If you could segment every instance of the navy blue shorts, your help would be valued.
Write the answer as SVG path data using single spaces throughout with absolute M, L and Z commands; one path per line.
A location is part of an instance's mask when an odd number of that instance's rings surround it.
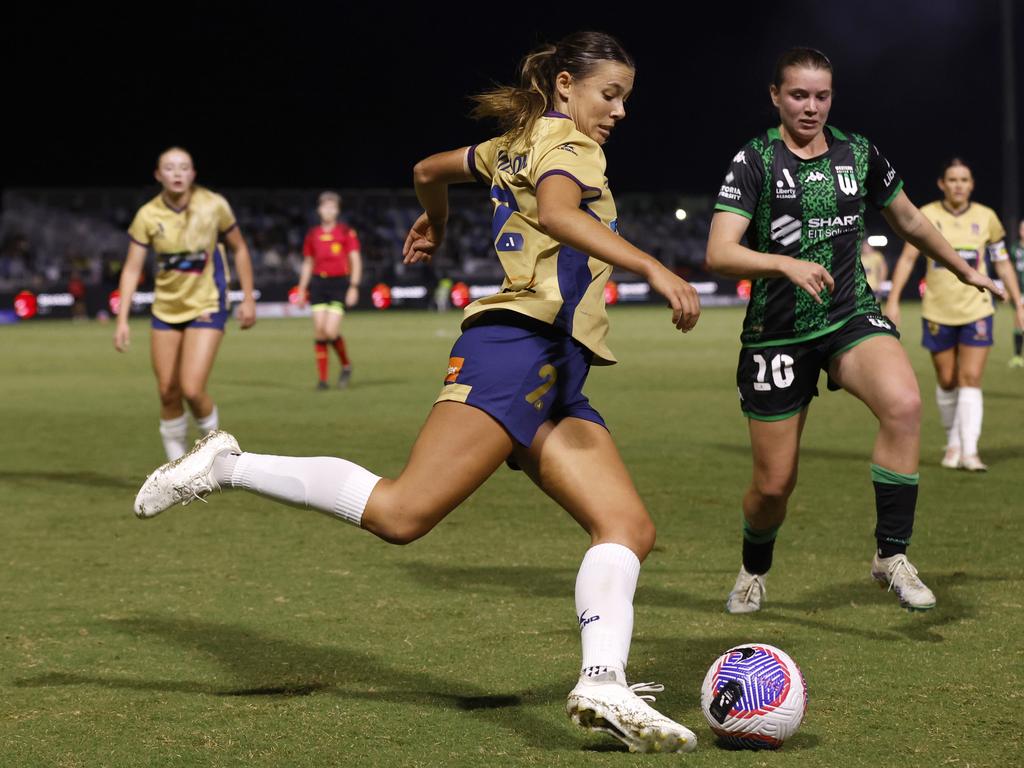
M 922 345 L 933 353 L 941 352 L 960 345 L 985 347 L 993 345 L 993 322 L 994 316 L 987 317 L 964 325 L 946 325 L 922 319 Z
M 592 352 L 569 336 L 547 324 L 507 310 L 493 310 L 483 313 L 458 339 L 452 349 L 443 388 L 436 402 L 449 401 L 466 403 L 492 415 L 520 445 L 529 447 L 541 425 L 548 420 L 557 422 L 570 416 L 593 422 L 607 428 L 604 421 L 582 392 L 593 356 Z
M 154 330 L 174 330 L 183 331 L 187 328 L 209 328 L 224 331 L 230 313 L 226 308 L 216 312 L 204 314 L 191 320 L 177 323 L 168 323 L 152 315 L 151 325 Z

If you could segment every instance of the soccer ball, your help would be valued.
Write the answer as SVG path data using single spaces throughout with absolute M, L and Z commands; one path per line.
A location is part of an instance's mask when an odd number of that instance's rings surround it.
M 703 683 L 701 698 L 702 710 L 712 730 L 728 746 L 752 749 L 776 749 L 798 729 L 806 710 L 807 696 L 806 683 L 798 666 L 786 653 L 770 645 L 759 643 L 749 643 L 729 649 L 710 666 Z

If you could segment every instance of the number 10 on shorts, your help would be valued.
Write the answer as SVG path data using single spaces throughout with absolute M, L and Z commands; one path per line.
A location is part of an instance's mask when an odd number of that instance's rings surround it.
M 751 356 L 757 365 L 757 373 L 753 386 L 755 391 L 768 391 L 772 390 L 772 384 L 767 379 L 767 374 L 770 366 L 772 381 L 776 388 L 784 389 L 792 385 L 795 378 L 793 371 L 794 358 L 786 354 L 777 354 L 771 357 L 769 362 L 764 355 L 757 353 Z

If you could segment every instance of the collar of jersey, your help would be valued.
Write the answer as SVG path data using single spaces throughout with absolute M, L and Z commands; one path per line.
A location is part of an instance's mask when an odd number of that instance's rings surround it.
M 568 115 L 555 110 L 550 110 L 545 112 L 543 116 L 548 117 L 558 118 L 571 119 Z
M 826 134 L 827 147 L 826 151 L 814 157 L 808 158 L 803 158 L 795 154 L 785 143 L 778 128 L 773 126 L 768 129 L 767 134 L 769 141 L 778 141 L 794 157 L 801 162 L 812 162 L 828 155 L 831 151 L 834 145 L 834 140 L 846 141 L 848 139 L 847 135 L 840 130 L 830 125 L 826 124 L 825 129 L 827 129 Z

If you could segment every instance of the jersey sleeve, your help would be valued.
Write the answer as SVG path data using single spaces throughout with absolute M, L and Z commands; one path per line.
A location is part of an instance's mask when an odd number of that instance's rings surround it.
M 302 252 L 303 258 L 315 258 L 315 252 L 313 238 L 313 228 L 307 231 L 303 243 Z
M 739 214 L 749 219 L 753 218 L 761 192 L 765 171 L 760 154 L 748 145 L 734 155 L 719 191 L 714 209 Z
M 493 138 L 487 141 L 473 145 L 468 148 L 467 160 L 470 172 L 482 184 L 489 185 L 494 173 L 497 149 L 497 140 Z
M 878 209 L 883 209 L 889 206 L 903 187 L 903 181 L 898 175 L 888 160 L 883 156 L 875 145 L 871 144 L 868 157 L 868 170 L 866 180 L 866 191 L 868 200 Z
M 349 253 L 354 252 L 360 252 L 361 248 L 360 242 L 356 229 L 349 227 L 347 235 L 347 250 Z
M 129 238 L 134 242 L 145 247 L 151 243 L 151 239 L 146 225 L 145 216 L 141 208 L 136 214 L 128 229 Z
M 556 175 L 562 175 L 575 182 L 580 188 L 584 199 L 593 199 L 601 196 L 605 183 L 605 161 L 603 152 L 598 144 L 580 139 L 571 139 L 548 147 L 542 147 L 529 172 L 535 189 L 545 177 Z
M 237 226 L 235 217 L 228 201 L 223 196 L 218 196 L 217 214 L 218 232 L 222 235 L 226 233 Z

